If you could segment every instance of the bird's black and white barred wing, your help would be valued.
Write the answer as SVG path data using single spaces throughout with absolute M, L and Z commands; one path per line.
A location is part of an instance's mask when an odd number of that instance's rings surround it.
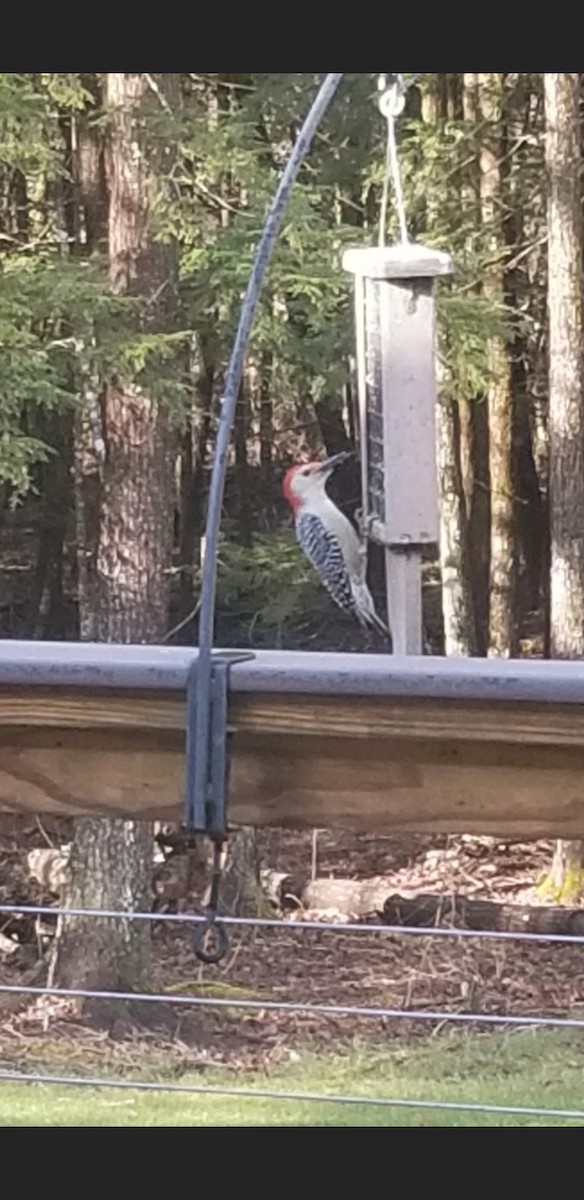
M 352 615 L 356 615 L 356 607 L 347 570 L 340 545 L 336 537 L 316 514 L 307 512 L 299 515 L 296 519 L 296 532 L 299 543 L 309 561 L 318 574 L 322 583 L 338 606 Z

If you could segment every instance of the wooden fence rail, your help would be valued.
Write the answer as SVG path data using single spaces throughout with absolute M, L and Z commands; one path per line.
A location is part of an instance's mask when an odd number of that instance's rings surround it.
M 584 663 L 478 660 L 265 652 L 233 668 L 230 725 L 233 731 L 229 811 L 232 822 L 257 825 L 342 826 L 388 833 L 392 831 L 489 833 L 503 837 L 584 836 Z M 197 652 L 172 648 L 0 642 L 0 811 L 181 820 L 183 811 L 186 677 Z

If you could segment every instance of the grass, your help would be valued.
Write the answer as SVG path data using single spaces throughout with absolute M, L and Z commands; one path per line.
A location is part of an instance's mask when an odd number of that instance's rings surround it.
M 402 1041 L 379 1051 L 365 1045 L 343 1055 L 308 1055 L 274 1074 L 236 1074 L 216 1070 L 182 1076 L 181 1084 L 345 1094 L 360 1096 L 584 1110 L 584 1036 L 572 1033 L 524 1030 L 510 1034 L 471 1035 L 446 1033 L 405 1047 Z M 0 1082 L 0 1126 L 114 1127 L 223 1126 L 452 1126 L 459 1127 L 584 1125 L 584 1120 L 454 1111 L 373 1107 L 347 1104 L 139 1091 Z

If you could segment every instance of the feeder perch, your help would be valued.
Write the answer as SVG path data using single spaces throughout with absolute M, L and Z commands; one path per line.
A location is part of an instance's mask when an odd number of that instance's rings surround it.
M 386 547 L 388 610 L 395 654 L 418 654 L 422 653 L 421 549 L 440 540 L 436 451 L 435 313 L 434 278 L 453 273 L 453 262 L 448 254 L 417 244 L 405 243 L 389 247 L 352 249 L 344 253 L 343 267 L 355 276 L 356 340 L 362 480 L 362 529 L 365 537 Z

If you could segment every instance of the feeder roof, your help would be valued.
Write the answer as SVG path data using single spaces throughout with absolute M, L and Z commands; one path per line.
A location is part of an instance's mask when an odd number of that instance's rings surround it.
M 399 279 L 441 276 L 451 274 L 455 268 L 450 255 L 434 248 L 414 243 L 401 243 L 386 247 L 350 248 L 343 254 L 343 267 L 353 274 L 372 279 Z

